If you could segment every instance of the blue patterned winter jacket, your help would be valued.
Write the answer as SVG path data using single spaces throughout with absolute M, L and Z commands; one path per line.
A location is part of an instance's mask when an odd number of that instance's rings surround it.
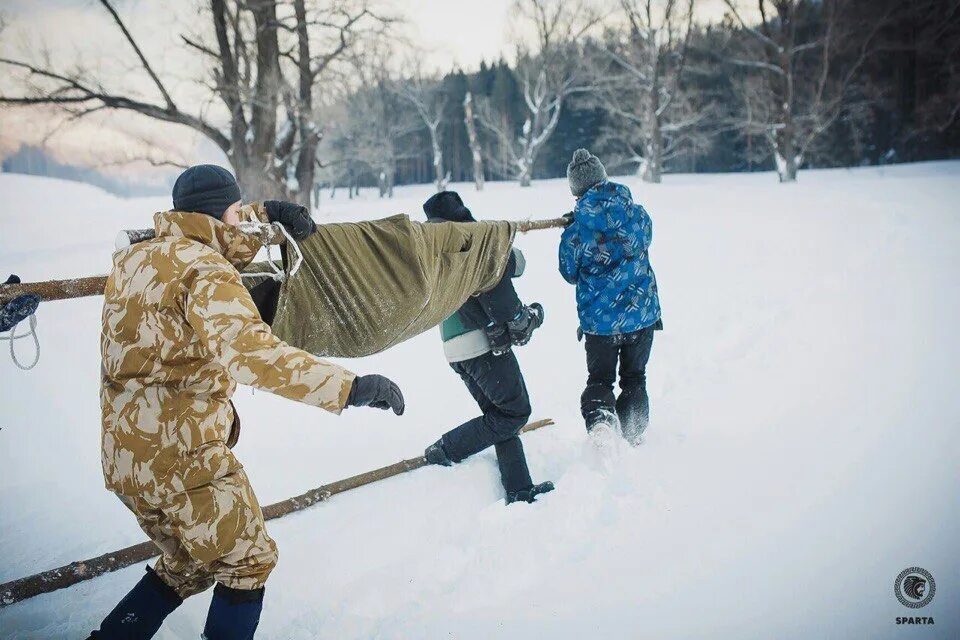
M 643 207 L 634 203 L 629 188 L 607 180 L 591 188 L 577 202 L 574 212 L 574 222 L 563 231 L 559 252 L 559 270 L 566 281 L 576 285 L 576 296 L 581 329 L 584 333 L 596 335 L 615 335 L 639 330 L 658 322 L 661 314 L 655 276 L 649 262 L 647 251 L 652 239 L 652 221 Z

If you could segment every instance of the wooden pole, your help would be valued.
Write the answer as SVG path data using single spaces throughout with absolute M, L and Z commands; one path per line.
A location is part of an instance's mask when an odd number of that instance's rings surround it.
M 93 276 L 80 278 L 8 285 L 0 285 L 0 306 L 22 294 L 33 293 L 40 295 L 43 302 L 91 296 L 102 295 L 106 281 L 106 276 Z M 286 240 L 284 234 L 276 224 L 267 225 L 247 222 L 248 227 L 240 226 L 248 233 L 258 234 L 264 244 L 283 244 Z M 569 221 L 563 218 L 540 220 L 528 220 L 517 223 L 518 232 L 523 233 L 543 229 L 562 228 L 568 225 Z M 123 248 L 137 242 L 141 242 L 156 237 L 152 229 L 121 231 L 117 238 L 117 248 Z
M 571 221 L 568 218 L 560 217 L 559 218 L 536 220 L 529 220 L 518 222 L 518 232 L 523 233 L 538 230 L 556 228 L 564 228 L 569 225 Z
M 61 280 L 53 280 L 41 282 L 0 285 L 0 306 L 20 295 L 31 293 L 37 294 L 41 296 L 42 301 L 48 301 L 99 295 L 102 295 L 105 287 L 107 276 L 93 276 L 73 279 Z
M 69 587 L 75 584 L 142 562 L 160 554 L 159 550 L 153 542 L 147 541 L 90 559 L 77 561 L 61 567 L 8 582 L 0 585 L 0 608 L 20 602 L 38 595 Z M 304 509 L 327 500 L 334 495 L 389 478 L 427 465 L 426 458 L 419 456 L 312 489 L 303 494 L 267 506 L 262 510 L 266 520 L 272 520 Z M 527 424 L 521 430 L 521 434 L 555 424 L 552 419 L 543 419 Z
M 263 245 L 284 245 L 287 239 L 278 223 L 269 224 L 253 222 L 240 223 L 239 228 L 246 233 L 258 236 Z M 122 230 L 117 236 L 115 244 L 117 249 L 122 249 L 134 244 L 155 238 L 155 230 L 151 229 Z

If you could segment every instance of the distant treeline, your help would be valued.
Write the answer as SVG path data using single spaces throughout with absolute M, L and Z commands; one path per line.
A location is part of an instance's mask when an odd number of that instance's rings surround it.
M 800 159 L 802 167 L 854 166 L 960 157 L 960 3 L 948 0 L 847 0 L 832 14 L 826 2 L 795 2 L 790 18 L 774 15 L 756 29 L 776 41 L 781 32 L 798 52 L 785 66 L 810 95 L 797 97 L 795 109 L 808 119 L 796 127 L 824 126 Z M 765 43 L 754 39 L 752 32 L 730 14 L 721 23 L 691 27 L 688 38 L 661 51 L 663 74 L 678 69 L 669 57 L 685 56 L 677 90 L 685 95 L 687 112 L 704 114 L 692 126 L 661 163 L 663 172 L 738 172 L 776 169 L 778 150 L 761 127 L 749 122 L 762 104 L 750 105 L 752 99 L 766 91 L 776 98 L 778 76 L 762 66 L 781 66 L 775 51 L 764 51 Z M 634 33 L 618 40 L 602 40 L 568 49 L 585 66 L 591 66 L 594 77 L 585 81 L 585 89 L 564 99 L 556 126 L 535 157 L 532 178 L 562 177 L 573 150 L 585 146 L 602 155 L 614 173 L 637 172 L 640 162 L 624 150 L 630 134 L 610 135 L 630 128 L 602 96 L 616 91 L 625 74 L 618 64 L 595 63 L 599 47 L 628 57 L 630 41 L 644 45 L 644 34 Z M 524 122 L 531 115 L 525 104 L 521 70 L 502 61 L 481 64 L 476 72 L 453 71 L 433 81 L 439 84 L 431 101 L 443 96 L 438 130 L 444 170 L 454 182 L 473 178 L 473 157 L 465 124 L 464 99 L 468 91 L 516 135 L 522 137 Z M 374 151 L 391 142 L 396 170 L 393 184 L 435 181 L 434 158 L 428 129 L 419 121 L 413 104 L 400 93 L 383 90 L 383 79 L 360 91 L 381 95 L 381 109 L 394 123 Z M 347 134 L 339 139 L 334 134 L 331 147 L 347 171 L 327 172 L 325 183 L 374 185 L 383 180 L 384 167 L 365 162 Z M 488 179 L 517 179 L 515 167 L 489 160 L 501 143 L 487 127 L 477 126 Z M 829 101 L 815 86 L 820 74 L 829 75 Z M 843 41 L 827 52 L 821 48 L 831 34 L 843 33 Z M 632 104 L 630 93 L 620 93 L 620 99 L 642 112 L 641 93 Z M 345 117 L 363 118 L 364 109 L 352 106 Z M 374 117 L 353 127 L 377 127 Z M 848 79 L 842 75 L 854 67 L 856 72 Z M 833 55 L 826 72 L 823 62 Z M 392 81 L 403 86 L 409 78 Z M 641 56 L 637 63 L 651 63 Z
M 0 167 L 4 173 L 14 173 L 49 177 L 85 183 L 100 187 L 106 191 L 122 197 L 163 195 L 169 195 L 169 185 L 150 185 L 121 180 L 105 175 L 97 170 L 63 163 L 58 161 L 42 148 L 24 144 L 14 153 L 3 159 Z

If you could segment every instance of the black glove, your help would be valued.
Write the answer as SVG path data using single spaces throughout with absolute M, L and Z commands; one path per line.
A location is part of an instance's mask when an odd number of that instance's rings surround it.
M 494 356 L 500 356 L 510 351 L 512 344 L 509 330 L 506 324 L 491 324 L 484 328 L 486 334 Z
M 523 307 L 518 317 L 510 321 L 507 325 L 509 331 L 511 343 L 520 346 L 525 345 L 530 339 L 534 331 L 541 326 L 544 320 L 544 311 L 542 305 L 538 303 L 533 303 L 532 305 Z
M 354 380 L 346 404 L 348 406 L 369 406 L 383 410 L 392 409 L 396 415 L 403 415 L 405 408 L 405 404 L 403 396 L 398 386 L 383 375 L 371 374 L 372 375 L 357 376 Z
M 316 224 L 311 217 L 308 209 L 301 205 L 283 201 L 268 200 L 263 203 L 270 222 L 277 222 L 284 226 L 291 235 L 297 240 L 304 240 L 316 231 Z
M 568 226 L 574 222 L 575 217 L 574 212 L 571 211 L 562 215 L 561 218 L 565 220 L 565 226 Z

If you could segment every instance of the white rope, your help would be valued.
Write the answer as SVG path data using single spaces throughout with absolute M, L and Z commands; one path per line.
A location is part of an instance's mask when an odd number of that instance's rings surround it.
M 299 269 L 303 261 L 303 255 L 298 244 L 291 236 L 283 225 L 279 226 L 286 239 L 288 246 L 292 246 L 296 254 L 296 259 L 293 266 L 290 271 L 290 276 L 295 275 Z
M 266 277 L 282 283 L 285 279 L 285 275 L 282 269 L 277 266 L 273 259 L 270 248 L 270 244 L 266 246 L 267 256 L 267 264 L 271 271 L 257 272 L 247 272 L 241 273 L 241 277 L 247 278 Z
M 9 336 L 0 336 L 0 339 L 9 341 L 11 358 L 16 366 L 22 370 L 31 370 L 36 366 L 40 358 L 40 343 L 36 329 L 37 323 L 36 314 L 31 314 L 28 319 L 29 328 L 29 332 L 21 335 L 16 335 L 16 330 L 20 323 L 11 327 Z M 24 365 L 20 360 L 17 355 L 14 344 L 16 340 L 22 339 L 28 337 L 33 337 L 35 348 L 35 354 L 33 362 L 28 365 Z
M 267 257 L 267 263 L 271 270 L 264 272 L 254 272 L 242 273 L 241 276 L 246 278 L 267 277 L 279 282 L 284 282 L 287 276 L 282 269 L 278 267 L 272 257 L 271 250 L 271 245 L 266 245 Z M 289 276 L 293 276 L 299 269 L 303 261 L 303 255 L 297 243 L 291 236 L 283 225 L 276 225 L 281 231 L 286 239 L 287 246 L 292 246 L 296 255 L 293 267 L 290 270 Z

